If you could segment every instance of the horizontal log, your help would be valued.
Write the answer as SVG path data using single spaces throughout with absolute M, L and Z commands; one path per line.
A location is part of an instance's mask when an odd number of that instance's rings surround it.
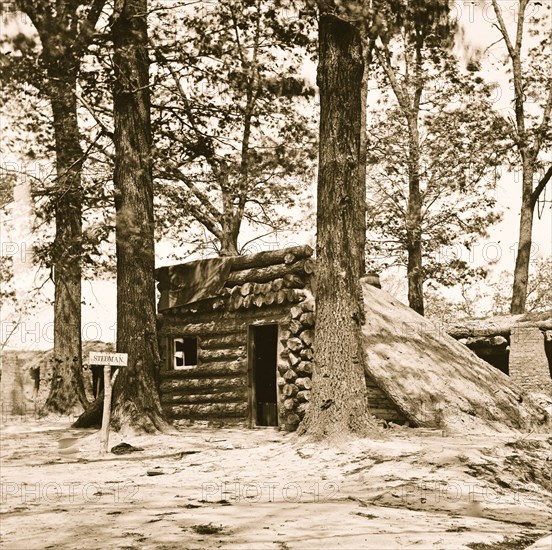
M 199 340 L 199 345 L 202 350 L 209 349 L 215 349 L 237 347 L 237 346 L 246 345 L 247 341 L 247 333 L 245 330 L 242 330 L 227 334 L 218 334 L 202 337 Z
M 299 334 L 304 328 L 303 324 L 298 320 L 294 319 L 290 322 L 289 327 L 289 331 L 294 335 L 299 335 Z
M 478 337 L 499 336 L 508 337 L 516 327 L 523 328 L 534 327 L 543 330 L 548 330 L 552 329 L 552 311 L 533 314 L 500 316 L 479 320 L 467 320 L 444 325 L 444 331 L 456 339 L 472 337 Z
M 265 251 L 250 255 L 238 256 L 232 258 L 232 262 L 231 271 L 237 271 L 252 268 L 256 268 L 268 266 L 275 264 L 279 264 L 291 261 L 312 257 L 313 249 L 307 245 L 302 246 L 295 246 L 273 251 Z
M 279 278 L 283 278 L 288 274 L 303 274 L 314 268 L 310 265 L 313 264 L 312 260 L 301 260 L 290 265 L 280 264 L 282 265 L 270 265 L 266 267 L 260 267 L 231 272 L 226 282 L 226 287 L 231 287 L 235 285 L 242 285 L 247 282 L 266 283 Z
M 304 312 L 300 317 L 300 322 L 305 325 L 313 327 L 315 323 L 315 316 L 313 312 Z
M 283 374 L 283 377 L 286 381 L 288 383 L 292 383 L 297 377 L 297 375 L 293 370 L 289 369 Z
M 184 419 L 182 418 L 192 419 L 207 418 L 212 417 L 223 418 L 227 416 L 246 416 L 248 412 L 248 406 L 247 402 L 238 402 L 234 403 L 193 404 L 181 405 L 166 405 L 162 407 L 171 419 Z
M 306 330 L 302 332 L 300 337 L 304 344 L 311 347 L 314 342 L 314 338 L 315 334 L 314 335 L 314 330 Z
M 227 361 L 231 361 L 235 359 L 246 358 L 246 346 L 239 346 L 235 347 L 220 349 L 200 349 L 199 354 L 199 360 L 201 365 L 204 362 Z
M 305 261 L 304 271 L 309 275 L 314 273 L 315 271 L 315 264 L 314 260 L 310 259 Z
M 238 388 L 247 387 L 247 376 L 235 377 L 203 378 L 186 379 L 178 378 L 169 378 L 169 373 L 164 373 L 160 385 L 160 394 L 177 393 L 213 393 L 214 389 L 225 391 L 234 388 Z
M 294 409 L 297 405 L 298 403 L 297 399 L 293 398 L 288 398 L 283 400 L 283 407 L 286 411 L 290 411 Z
M 205 313 L 217 311 L 223 308 L 225 303 L 224 299 L 219 296 L 218 297 L 201 300 L 193 303 L 171 308 L 171 313 L 175 313 L 181 316 L 191 316 L 200 313 Z M 176 289 L 174 292 L 178 292 Z M 169 292 L 168 290 L 163 292 Z
M 283 278 L 280 278 L 273 280 L 271 284 L 272 291 L 277 292 L 282 289 L 283 289 L 284 283 L 284 282 Z
M 300 357 L 295 353 L 290 351 L 288 354 L 288 359 L 289 363 L 293 368 L 301 362 L 301 357 Z
M 285 290 L 281 289 L 276 292 L 276 296 L 275 300 L 276 304 L 281 304 L 285 303 L 287 296 Z
M 247 389 L 225 392 L 220 392 L 208 394 L 161 394 L 161 401 L 162 405 L 190 404 L 201 403 L 230 403 L 246 401 L 248 397 Z
M 295 320 L 299 319 L 303 313 L 303 312 L 302 308 L 298 305 L 296 306 L 291 307 L 290 312 L 291 318 Z
M 287 427 L 292 428 L 296 427 L 302 419 L 296 414 L 294 413 L 289 413 L 285 415 L 285 423 Z
M 246 282 L 248 283 L 244 283 L 240 288 L 240 292 L 244 297 L 250 294 L 252 294 L 252 283 Z
M 287 289 L 285 290 L 286 294 L 286 297 L 287 301 L 292 303 L 296 303 L 300 302 L 304 300 L 306 296 L 305 291 L 302 289 Z
M 286 288 L 305 288 L 306 284 L 305 280 L 297 274 L 291 273 L 287 273 L 283 278 L 284 284 L 282 285 Z
M 246 330 L 248 326 L 256 323 L 263 324 L 277 324 L 289 318 L 289 309 L 286 305 L 280 306 L 274 305 L 269 308 L 254 308 L 250 310 L 244 310 L 238 315 L 234 312 L 219 312 L 206 315 L 197 314 L 191 319 L 182 319 L 172 316 L 163 319 L 159 327 L 159 335 L 172 337 L 204 335 L 209 336 L 213 334 L 224 334 L 236 332 L 240 330 Z
M 313 362 L 307 361 L 301 361 L 296 367 L 297 372 L 303 374 L 312 374 L 313 372 L 314 367 Z
M 460 342 L 467 346 L 471 348 L 490 347 L 490 348 L 503 347 L 507 346 L 509 342 L 508 338 L 501 336 L 486 336 L 484 337 L 472 337 L 459 339 Z
M 303 390 L 310 390 L 312 386 L 312 383 L 311 378 L 307 377 L 302 377 L 304 378 L 297 378 L 295 381 L 295 385 L 299 388 Z
M 207 378 L 222 376 L 231 376 L 240 373 L 247 374 L 247 361 L 244 359 L 238 359 L 233 361 L 223 362 L 201 363 L 200 365 L 189 368 L 163 372 L 161 375 L 164 378 L 178 379 Z
M 298 338 L 294 337 L 287 339 L 287 348 L 293 352 L 298 352 L 303 346 L 303 342 Z
M 277 365 L 277 369 L 279 373 L 283 375 L 289 370 L 290 370 L 289 364 L 286 362 L 282 362 Z
M 228 307 L 229 311 L 235 311 L 242 307 L 244 298 L 239 292 L 231 296 L 228 302 Z
M 311 392 L 308 390 L 303 390 L 298 392 L 296 397 L 298 401 L 302 402 L 306 401 L 310 401 L 311 396 Z
M 298 389 L 297 385 L 288 383 L 283 386 L 282 391 L 282 395 L 286 397 L 292 397 L 296 395 L 298 391 Z

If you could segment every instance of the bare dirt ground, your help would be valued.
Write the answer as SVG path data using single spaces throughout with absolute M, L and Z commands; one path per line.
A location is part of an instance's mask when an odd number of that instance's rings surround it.
M 552 550 L 552 488 L 550 483 L 552 439 L 549 435 L 497 434 L 451 436 L 441 431 L 405 428 L 386 431 L 382 439 L 360 439 L 331 445 L 314 444 L 272 428 L 250 430 L 189 427 L 169 435 L 146 436 L 111 434 L 110 448 L 123 441 L 144 450 L 126 455 L 99 456 L 99 436 L 96 431 L 69 429 L 69 420 L 3 418 L 1 442 L 1 549 L 209 549 L 213 548 L 294 550 L 319 549 L 464 549 L 483 550 L 536 548 Z M 78 437 L 73 446 L 60 448 L 60 438 Z

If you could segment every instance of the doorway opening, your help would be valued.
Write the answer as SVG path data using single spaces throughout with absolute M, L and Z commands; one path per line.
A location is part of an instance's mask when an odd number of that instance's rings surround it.
M 277 357 L 278 335 L 278 325 L 251 326 L 249 332 L 250 370 L 251 374 L 252 418 L 253 424 L 259 426 L 278 426 L 277 395 Z

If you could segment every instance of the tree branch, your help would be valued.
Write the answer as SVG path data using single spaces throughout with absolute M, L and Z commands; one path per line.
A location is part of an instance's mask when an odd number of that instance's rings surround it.
M 552 177 L 552 166 L 550 166 L 545 174 L 541 179 L 531 194 L 530 200 L 531 208 L 533 208 L 537 202 L 538 198 Z

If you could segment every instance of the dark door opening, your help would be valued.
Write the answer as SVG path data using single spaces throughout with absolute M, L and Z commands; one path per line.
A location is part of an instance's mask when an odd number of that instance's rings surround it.
M 250 342 L 252 385 L 252 414 L 254 423 L 259 426 L 278 426 L 277 402 L 277 384 L 276 380 L 277 364 L 277 351 L 278 325 L 250 326 Z

